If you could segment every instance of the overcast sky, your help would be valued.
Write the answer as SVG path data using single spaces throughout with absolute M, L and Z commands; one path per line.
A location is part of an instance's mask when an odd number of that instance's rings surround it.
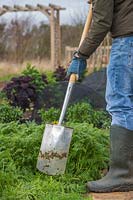
M 50 3 L 56 4 L 66 8 L 66 10 L 65 11 L 61 11 L 61 23 L 64 24 L 68 23 L 70 24 L 74 18 L 75 19 L 77 15 L 79 18 L 80 14 L 82 18 L 84 14 L 86 17 L 86 15 L 88 8 L 87 0 L 0 0 L 0 6 L 5 5 L 9 5 L 11 6 L 15 4 L 19 5 L 32 4 L 30 5 L 42 4 L 47 6 Z M 31 17 L 35 23 L 37 23 L 41 21 L 47 21 L 47 19 L 44 15 L 39 12 L 35 12 L 29 13 L 30 12 L 24 13 L 21 12 L 17 13 L 10 13 L 4 14 L 4 15 L 0 17 L 0 21 L 8 21 L 12 19 L 17 16 L 18 17 Z

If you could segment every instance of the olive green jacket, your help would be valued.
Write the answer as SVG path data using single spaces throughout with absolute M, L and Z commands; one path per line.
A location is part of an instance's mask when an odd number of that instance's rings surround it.
M 107 33 L 111 32 L 113 38 L 127 36 L 133 35 L 133 0 L 92 0 L 93 14 L 92 22 L 90 30 L 87 35 L 87 36 L 84 40 L 79 49 L 79 56 L 85 58 L 89 58 L 89 57 L 97 48 L 103 40 Z

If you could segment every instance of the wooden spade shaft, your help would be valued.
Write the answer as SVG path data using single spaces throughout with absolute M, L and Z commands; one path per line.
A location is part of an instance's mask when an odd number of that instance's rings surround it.
M 90 28 L 92 20 L 92 4 L 90 4 L 90 8 L 89 11 L 86 22 L 84 28 L 81 38 L 79 46 L 80 47 L 88 32 Z
M 60 116 L 58 125 L 61 125 L 63 121 L 66 111 L 68 104 L 71 94 L 73 86 L 77 80 L 77 75 L 75 74 L 71 74 L 69 81 L 69 82 L 66 93 L 62 109 L 61 114 Z M 84 28 L 81 38 L 79 46 L 80 47 L 90 28 L 92 19 L 92 4 L 90 4 L 90 7 L 86 22 Z

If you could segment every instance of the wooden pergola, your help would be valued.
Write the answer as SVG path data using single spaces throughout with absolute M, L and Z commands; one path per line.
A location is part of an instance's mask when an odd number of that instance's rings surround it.
M 27 4 L 24 6 L 14 5 L 13 7 L 5 5 L 4 4 L 1 8 L 0 6 L 0 16 L 8 12 L 17 12 L 21 11 L 25 12 L 34 11 L 39 11 L 45 15 L 46 15 L 50 23 L 51 33 L 51 65 L 53 69 L 54 69 L 61 64 L 61 36 L 60 19 L 60 12 L 61 10 L 65 10 L 66 9 L 59 6 L 53 4 L 49 4 L 49 6 L 46 6 L 38 4 L 36 6 L 28 5 Z

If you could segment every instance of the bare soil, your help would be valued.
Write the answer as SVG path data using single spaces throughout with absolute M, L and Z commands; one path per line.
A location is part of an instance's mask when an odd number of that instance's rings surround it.
M 107 193 L 93 193 L 91 194 L 93 198 L 91 199 L 96 200 L 133 200 L 133 191 L 129 191 L 131 192 L 121 192 Z

